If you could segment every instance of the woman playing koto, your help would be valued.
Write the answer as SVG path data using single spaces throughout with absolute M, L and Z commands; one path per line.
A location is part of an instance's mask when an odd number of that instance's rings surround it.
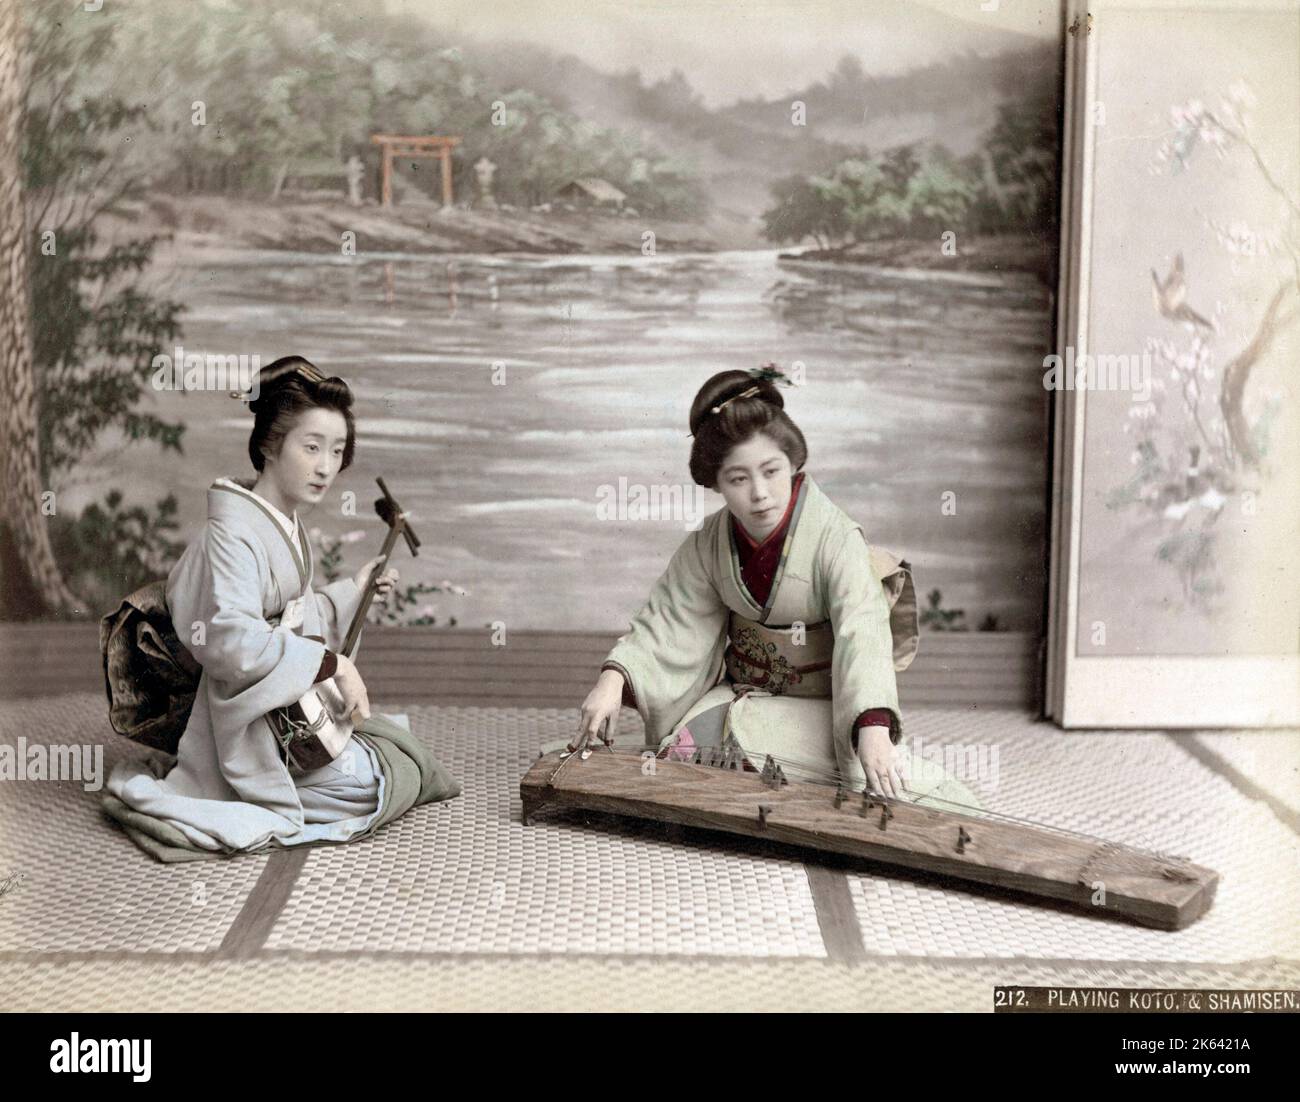
M 308 360 L 288 356 L 261 370 L 250 409 L 255 418 L 247 450 L 257 477 L 248 483 L 219 478 L 207 491 L 207 524 L 182 555 L 167 579 L 166 600 L 177 636 L 203 670 L 192 709 L 170 770 L 137 760 L 121 763 L 108 780 L 105 807 L 144 849 L 165 860 L 359 838 L 419 803 L 454 797 L 460 789 L 408 730 L 371 713 L 365 685 L 350 657 L 337 652 L 378 560 L 370 561 L 353 576 L 313 589 L 313 554 L 299 514 L 320 505 L 338 474 L 351 464 L 356 443 L 351 392 L 342 378 L 326 378 Z M 306 772 L 285 761 L 266 714 L 296 702 L 317 683 L 333 677 L 348 713 L 363 721 L 334 762 Z M 392 590 L 395 570 L 375 579 L 381 596 Z
M 607 661 L 582 707 L 578 741 L 600 736 L 610 740 L 621 704 L 635 706 L 663 756 L 684 757 L 696 748 L 738 746 L 756 768 L 771 754 L 791 779 L 826 781 L 900 797 L 909 783 L 897 746 L 902 728 L 895 673 L 910 662 L 918 643 L 915 597 L 907 565 L 868 544 L 861 527 L 826 496 L 804 467 L 808 455 L 804 436 L 785 411 L 774 370 L 721 372 L 705 382 L 692 403 L 690 471 L 695 482 L 722 494 L 726 504 L 686 538 Z M 952 779 L 931 774 L 921 787 L 929 796 L 974 803 L 973 797 Z

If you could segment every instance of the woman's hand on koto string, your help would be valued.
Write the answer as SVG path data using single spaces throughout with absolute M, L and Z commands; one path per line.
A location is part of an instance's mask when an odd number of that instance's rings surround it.
M 596 737 L 608 745 L 612 744 L 622 703 L 624 679 L 619 671 L 610 669 L 603 671 L 582 705 L 578 733 L 568 746 L 569 751 L 573 751 Z
M 908 778 L 903 766 L 902 758 L 890 737 L 890 728 L 882 726 L 869 726 L 859 729 L 857 753 L 866 775 L 869 789 L 884 796 L 895 798 L 903 798 Z

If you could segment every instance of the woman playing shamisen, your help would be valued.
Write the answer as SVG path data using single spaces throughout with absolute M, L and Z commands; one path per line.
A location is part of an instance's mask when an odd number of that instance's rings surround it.
M 364 682 L 350 658 L 338 651 L 378 560 L 372 560 L 353 576 L 313 589 L 313 553 L 299 514 L 317 506 L 354 456 L 355 436 L 351 391 L 341 378 L 327 378 L 304 358 L 286 357 L 261 370 L 250 409 L 255 418 L 247 450 L 257 478 L 247 483 L 218 478 L 207 491 L 208 521 L 168 575 L 165 598 L 177 636 L 201 668 L 201 681 L 172 766 L 129 760 L 112 771 L 104 805 L 142 847 L 163 861 L 322 842 L 342 842 L 361 837 L 420 803 L 453 797 L 460 789 L 412 734 L 381 716 L 372 716 Z M 363 720 L 337 759 L 323 767 L 303 772 L 283 756 L 266 714 L 299 701 L 316 684 L 332 676 L 348 711 Z M 376 579 L 381 595 L 392 589 L 395 571 Z

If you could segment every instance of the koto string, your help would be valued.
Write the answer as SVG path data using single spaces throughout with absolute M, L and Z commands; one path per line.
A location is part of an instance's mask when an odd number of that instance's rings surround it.
M 871 791 L 872 799 L 887 803 L 904 803 L 920 806 L 942 805 L 955 813 L 972 812 L 979 813 L 968 817 L 976 820 L 980 818 L 1048 830 L 1062 835 L 1094 842 L 1113 847 L 1117 844 L 1111 839 L 1033 819 L 985 809 L 932 795 L 924 795 L 912 800 L 901 800 Z M 777 764 L 799 769 L 804 774 L 825 779 L 822 783 L 846 788 L 845 779 L 840 770 L 823 768 L 817 764 L 796 758 L 773 754 L 764 754 Z M 1124 844 L 1124 850 L 1139 853 L 1167 862 L 1187 862 L 1188 858 L 1168 854 L 1141 846 Z M 634 755 L 639 758 L 653 751 L 649 748 L 618 748 L 601 743 L 599 749 L 593 748 L 592 753 L 606 752 L 622 756 Z M 580 758 L 587 741 L 583 739 L 572 753 L 568 753 L 553 775 L 553 781 L 575 756 Z M 669 758 L 679 764 L 703 764 L 709 767 L 721 767 L 721 762 L 702 763 Z M 742 760 L 749 760 L 742 748 L 740 752 Z M 708 749 L 724 752 L 722 747 Z

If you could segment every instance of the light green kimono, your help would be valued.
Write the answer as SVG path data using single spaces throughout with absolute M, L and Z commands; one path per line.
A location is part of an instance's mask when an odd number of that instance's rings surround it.
M 902 732 L 896 673 L 910 665 L 919 641 L 915 595 L 908 566 L 888 553 L 869 546 L 860 525 L 835 505 L 805 472 L 766 606 L 758 606 L 743 584 L 728 509 L 719 509 L 685 540 L 606 662 L 620 669 L 632 689 L 649 744 L 668 744 L 689 725 L 712 713 L 715 731 L 719 717 L 757 766 L 769 752 L 779 758 L 790 779 L 833 780 L 861 789 L 866 779 L 854 746 L 854 728 L 863 711 L 888 708 L 892 716 L 891 736 L 897 744 Z M 723 670 L 731 614 L 788 633 L 796 644 L 806 629 L 829 620 L 833 634 L 830 700 L 751 691 L 726 709 L 736 695 Z M 928 793 L 945 784 L 944 799 L 974 800 L 963 787 L 931 775 L 923 783 Z

